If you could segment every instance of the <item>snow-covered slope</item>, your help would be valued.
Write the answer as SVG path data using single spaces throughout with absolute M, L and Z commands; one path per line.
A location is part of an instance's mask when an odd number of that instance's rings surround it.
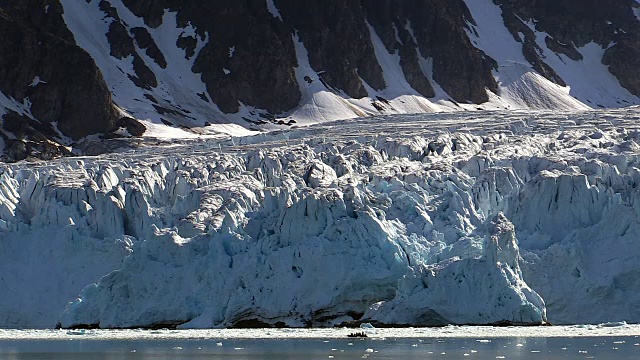
M 566 5 L 567 0 L 546 4 L 515 0 L 452 0 L 445 8 L 436 0 L 397 3 L 353 2 L 342 4 L 311 0 L 301 3 L 272 0 L 252 3 L 164 0 L 149 3 L 126 0 L 77 1 L 73 0 L 10 0 L 0 6 L 0 25 L 5 27 L 0 63 L 0 98 L 2 161 L 52 158 L 72 154 L 93 154 L 114 146 L 87 145 L 85 137 L 98 134 L 106 138 L 143 137 L 166 139 L 241 136 L 261 132 L 342 119 L 384 115 L 487 110 L 538 110 L 579 111 L 597 108 L 616 108 L 640 104 L 640 87 L 635 75 L 640 69 L 640 28 L 633 4 L 588 1 L 579 9 Z M 569 22 L 547 20 L 565 17 Z
M 113 100 L 121 109 L 141 120 L 151 129 L 165 127 L 161 120 L 169 121 L 177 125 L 183 125 L 204 127 L 205 122 L 216 123 L 215 131 L 237 135 L 247 135 L 250 131 L 227 121 L 221 122 L 216 119 L 224 119 L 224 115 L 211 101 L 199 74 L 192 71 L 195 55 L 189 57 L 176 43 L 179 37 L 192 36 L 196 39 L 194 54 L 198 54 L 204 45 L 210 39 L 196 36 L 193 26 L 180 27 L 177 23 L 176 13 L 166 12 L 162 19 L 162 24 L 154 29 L 145 26 L 143 19 L 137 17 L 120 1 L 110 2 L 118 17 L 109 17 L 101 8 L 97 1 L 87 3 L 73 0 L 63 0 L 64 20 L 73 33 L 76 41 L 80 46 L 90 53 L 103 73 L 113 95 Z M 154 44 L 156 44 L 166 64 L 160 65 L 149 54 L 148 49 L 140 48 L 140 39 L 135 44 L 135 54 L 131 54 L 121 59 L 113 55 L 108 37 L 110 25 L 121 20 L 131 28 L 143 28 L 147 30 Z M 156 85 L 150 88 L 135 82 L 140 77 L 134 64 L 135 56 L 139 56 L 149 68 L 156 80 Z M 165 131 L 151 131 L 146 135 L 156 137 L 193 137 L 193 134 L 186 132 L 171 135 L 172 131 L 169 126 Z
M 152 28 L 145 25 L 143 18 L 135 16 L 120 0 L 111 0 L 110 4 L 119 17 L 110 17 L 101 10 L 98 3 L 63 0 L 65 20 L 79 44 L 94 57 L 114 95 L 114 101 L 129 114 L 148 123 L 162 124 L 161 119 L 189 127 L 201 127 L 206 123 L 216 124 L 207 130 L 239 135 L 246 127 L 257 129 L 253 123 L 265 122 L 267 110 L 241 103 L 237 113 L 223 113 L 207 95 L 207 89 L 199 73 L 192 73 L 194 61 L 210 38 L 208 33 L 198 35 L 194 26 L 181 27 L 177 22 L 178 12 L 165 11 L 160 26 Z M 476 25 L 470 25 L 469 36 L 475 46 L 497 61 L 498 66 L 493 73 L 500 87 L 497 94 L 487 90 L 489 101 L 481 105 L 481 109 L 523 109 L 584 110 L 598 106 L 617 107 L 640 103 L 639 99 L 625 90 L 601 62 L 604 52 L 596 44 L 580 49 L 585 56 L 581 61 L 575 61 L 549 50 L 542 40 L 539 44 L 551 66 L 566 80 L 567 86 L 557 85 L 534 70 L 523 55 L 522 43 L 516 41 L 504 25 L 500 8 L 489 0 L 466 1 Z M 354 98 L 322 81 L 322 71 L 314 70 L 310 64 L 308 52 L 303 41 L 296 34 L 292 35 L 297 63 L 295 74 L 301 95 L 300 103 L 294 110 L 272 114 L 284 124 L 304 124 L 382 114 L 423 113 L 447 111 L 474 110 L 478 108 L 477 104 L 455 102 L 433 79 L 433 68 L 428 63 L 434 59 L 423 58 L 416 43 L 416 51 L 422 62 L 422 73 L 438 91 L 434 98 L 427 98 L 411 87 L 400 64 L 403 60 L 398 53 L 391 53 L 371 25 L 367 24 L 376 61 L 381 68 L 385 87 L 379 90 L 373 89 L 363 80 L 368 95 L 362 98 Z M 110 23 L 121 20 L 129 29 L 146 28 L 166 60 L 167 66 L 162 68 L 136 43 L 136 51 L 157 79 L 157 86 L 145 88 L 134 83 L 137 75 L 132 63 L 133 56 L 118 59 L 110 54 L 111 45 L 108 36 Z M 178 46 L 179 38 L 193 35 L 197 42 L 191 54 Z M 271 12 L 277 9 L 272 1 L 264 5 Z M 233 58 L 236 47 L 229 47 L 229 57 Z M 228 76 L 231 70 L 222 68 Z M 283 20 L 278 12 L 274 17 Z M 538 34 L 539 39 L 543 39 L 545 34 Z M 413 31 L 409 22 L 407 28 Z
M 358 119 L 229 140 L 190 141 L 101 157 L 64 159 L 44 163 L 4 165 L 0 169 L 0 271 L 4 290 L 0 305 L 0 324 L 8 326 L 77 326 L 126 327 L 162 324 L 201 327 L 283 323 L 291 326 L 330 325 L 358 319 L 388 324 L 497 323 L 576 323 L 614 321 L 640 322 L 637 274 L 640 256 L 638 204 L 639 192 L 637 109 L 604 112 L 572 113 L 489 113 L 395 116 Z

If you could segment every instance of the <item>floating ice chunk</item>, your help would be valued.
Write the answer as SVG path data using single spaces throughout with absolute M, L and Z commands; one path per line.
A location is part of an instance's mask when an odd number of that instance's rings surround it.
M 86 330 L 82 329 L 77 329 L 79 330 L 71 330 L 67 331 L 67 335 L 84 335 L 86 334 Z
M 610 322 L 598 324 L 599 327 L 617 327 L 626 326 L 628 325 L 626 321 L 622 321 L 618 322 Z

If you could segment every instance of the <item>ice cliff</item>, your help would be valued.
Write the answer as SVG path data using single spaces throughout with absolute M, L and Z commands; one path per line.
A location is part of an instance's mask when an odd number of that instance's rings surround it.
M 385 324 L 397 324 L 419 326 L 434 326 L 451 324 L 540 324 L 546 320 L 546 309 L 543 299 L 524 282 L 519 264 L 520 257 L 514 227 L 503 214 L 499 213 L 489 225 L 489 232 L 486 237 L 482 256 L 464 259 L 454 258 L 437 265 L 426 265 L 411 277 L 400 281 L 398 294 L 394 300 L 373 305 L 365 318 Z
M 2 165 L 0 175 L 0 326 L 77 326 L 128 327 L 165 325 L 200 328 L 256 325 L 325 326 L 360 320 L 382 324 L 411 325 L 513 323 L 518 324 L 603 322 L 617 320 L 640 321 L 639 243 L 640 179 L 636 109 L 576 114 L 541 114 L 496 113 L 395 116 L 337 123 L 233 139 L 229 142 L 191 141 L 104 156 Z

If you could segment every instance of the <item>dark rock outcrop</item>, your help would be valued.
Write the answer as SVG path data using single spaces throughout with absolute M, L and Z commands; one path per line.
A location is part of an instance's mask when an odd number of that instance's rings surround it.
M 163 69 L 167 67 L 167 63 L 165 58 L 155 42 L 146 28 L 140 27 L 136 27 L 131 29 L 131 31 L 135 38 L 136 42 L 140 48 L 145 50 L 146 54 L 150 57 Z
M 640 96 L 640 36 L 629 35 L 620 37 L 617 43 L 606 51 L 602 62 L 609 67 L 610 72 L 618 78 L 622 86 L 635 95 Z
M 146 127 L 141 123 L 135 119 L 128 117 L 124 117 L 119 120 L 118 125 L 121 127 L 126 129 L 132 136 L 139 137 L 143 135 L 146 131 Z
M 320 0 L 220 1 L 144 0 L 77 0 L 91 11 L 100 11 L 106 37 L 109 57 L 97 60 L 77 45 L 63 15 L 66 3 L 56 0 L 0 0 L 0 93 L 16 101 L 14 106 L 4 106 L 20 116 L 6 115 L 4 121 L 24 121 L 51 142 L 63 143 L 65 136 L 74 139 L 97 133 L 109 133 L 118 128 L 121 116 L 112 103 L 111 92 L 123 84 L 140 89 L 134 100 L 143 103 L 140 108 L 168 115 L 155 119 L 185 127 L 195 120 L 197 124 L 221 122 L 216 116 L 238 112 L 244 104 L 250 115 L 241 115 L 249 127 L 258 129 L 265 124 L 295 124 L 294 120 L 284 121 L 276 117 L 299 106 L 303 96 L 301 89 L 319 80 L 329 92 L 354 98 L 371 97 L 371 107 L 381 112 L 393 110 L 393 99 L 375 92 L 386 90 L 384 64 L 379 64 L 380 50 L 398 57 L 403 77 L 413 89 L 425 98 L 433 98 L 440 87 L 453 103 L 484 103 L 492 92 L 499 92 L 494 71 L 499 71 L 497 62 L 474 45 L 475 20 L 464 0 L 337 0 L 330 2 Z M 493 0 L 502 10 L 502 20 L 516 41 L 522 43 L 522 54 L 533 70 L 558 85 L 569 85 L 550 64 L 547 50 L 575 61 L 584 59 L 579 49 L 592 41 L 606 49 L 602 62 L 631 94 L 640 95 L 640 23 L 633 12 L 640 6 L 635 0 L 584 0 L 577 6 L 573 0 Z M 172 96 L 183 80 L 185 63 L 202 81 L 207 89 L 197 88 L 196 95 Z M 305 47 L 313 74 L 305 74 L 303 81 L 295 76 L 298 65 L 297 40 Z M 110 61 L 126 75 L 106 83 L 96 61 L 102 66 Z M 175 53 L 165 53 L 173 41 L 184 53 L 184 61 L 174 67 Z M 155 31 L 175 16 L 178 32 Z M 7 142 L 14 138 L 4 125 L 0 132 Z M 160 72 L 178 69 L 175 79 Z M 183 107 L 180 101 L 198 102 L 192 107 Z M 36 135 L 23 131 L 24 142 Z M 131 87 L 115 96 L 129 96 Z M 196 112 L 205 107 L 206 120 Z M 141 19 L 131 20 L 129 11 Z M 144 131 L 134 126 L 133 133 Z M 92 56 L 106 56 L 92 51 Z
M 62 17 L 63 9 L 62 4 L 57 0 L 0 0 L 0 8 L 4 11 L 5 15 L 17 22 L 22 24 L 30 28 L 37 29 L 42 32 L 51 34 L 59 38 L 73 43 L 74 39 L 72 33 L 67 27 Z
M 76 45 L 61 16 L 62 6 L 56 1 L 39 0 L 19 1 L 0 1 L 0 91 L 6 96 L 12 98 L 25 113 L 19 116 L 10 112 L 3 116 L 3 127 L 6 132 L 19 128 L 19 141 L 47 147 L 47 141 L 59 138 L 54 126 L 64 135 L 76 139 L 91 134 L 113 130 L 118 117 L 111 101 L 111 95 L 99 69 L 86 51 Z M 10 156 L 17 160 L 23 156 Z M 48 154 L 49 150 L 42 150 Z
M 118 59 L 122 59 L 132 55 L 136 53 L 136 51 L 133 39 L 130 36 L 127 30 L 121 22 L 117 21 L 112 21 L 109 27 L 109 30 L 106 35 L 110 45 L 110 55 Z
M 289 110 L 298 105 L 301 97 L 294 71 L 297 61 L 290 30 L 281 21 L 270 14 L 264 2 L 226 0 L 213 2 L 205 1 L 193 1 L 185 3 L 179 0 L 161 0 L 155 1 L 123 0 L 124 4 L 135 14 L 143 18 L 146 24 L 153 28 L 161 25 L 164 9 L 177 12 L 177 20 L 180 27 L 190 24 L 196 28 L 197 35 L 202 41 L 208 33 L 209 41 L 196 57 L 193 71 L 201 74 L 211 98 L 222 111 L 229 113 L 237 112 L 241 103 L 263 109 L 275 114 Z M 179 39 L 177 45 L 185 50 L 185 55 L 188 59 L 195 55 L 194 48 L 197 41 L 194 37 L 184 36 Z M 229 55 L 233 48 L 233 56 Z
M 530 28 L 523 21 L 534 24 L 537 30 L 547 33 L 546 44 L 553 51 L 567 55 L 571 59 L 578 60 L 583 57 L 575 49 L 593 42 L 607 49 L 603 62 L 618 79 L 622 85 L 634 95 L 640 95 L 640 83 L 637 75 L 640 71 L 640 63 L 638 57 L 640 42 L 640 23 L 632 11 L 639 5 L 633 0 L 583 0 L 579 4 L 571 0 L 493 0 L 502 7 L 505 23 L 516 39 L 520 42 L 519 31 L 525 35 L 523 50 L 526 58 L 538 72 L 549 79 L 564 86 L 564 81 L 545 63 L 535 42 L 535 36 Z
M 361 2 L 346 0 L 336 0 L 332 6 L 326 6 L 326 2 L 321 0 L 311 0 L 303 2 L 292 0 L 280 0 L 275 2 L 290 32 L 296 32 L 307 50 L 311 67 L 319 74 L 322 80 L 332 88 L 342 90 L 351 97 L 360 98 L 368 95 L 361 79 L 374 89 L 379 90 L 385 87 L 382 70 L 376 59 L 373 46 L 370 40 L 371 36 L 366 23 L 366 8 Z
M 136 41 L 141 48 L 146 50 L 146 53 L 157 63 L 162 67 L 166 69 L 166 62 L 162 54 L 148 32 L 141 28 L 131 29 L 131 34 L 121 19 L 116 9 L 106 0 L 102 0 L 99 4 L 99 9 L 105 13 L 105 18 L 113 19 L 106 34 L 110 47 L 110 55 L 118 59 L 122 59 L 133 56 L 133 69 L 136 75 L 129 75 L 129 79 L 138 87 L 145 89 L 150 89 L 158 86 L 158 82 L 154 73 L 147 65 L 138 53 L 132 36 L 136 36 Z
M 266 110 L 271 113 L 279 113 L 290 110 L 299 104 L 301 97 L 294 69 L 297 65 L 297 61 L 291 33 L 275 18 L 271 16 L 263 2 L 240 2 L 231 0 L 208 2 L 179 11 L 179 19 L 187 16 L 199 31 L 207 31 L 210 40 L 198 55 L 193 68 L 194 72 L 200 72 L 213 102 L 224 112 L 237 112 L 240 103 Z
M 405 76 L 412 87 L 426 97 L 434 96 L 433 87 L 421 66 L 418 57 L 433 59 L 433 77 L 455 101 L 480 103 L 488 100 L 485 88 L 497 92 L 497 85 L 490 72 L 496 64 L 472 45 L 466 33 L 466 23 L 472 20 L 468 10 L 462 0 L 450 1 L 436 0 L 395 2 L 387 0 L 379 0 L 362 2 L 342 1 L 329 5 L 322 1 L 274 0 L 281 18 L 273 16 L 263 4 L 228 2 L 216 3 L 213 10 L 209 4 L 184 4 L 171 0 L 156 2 L 125 0 L 125 5 L 152 27 L 162 24 L 162 14 L 156 10 L 161 7 L 178 12 L 178 23 L 193 25 L 201 38 L 207 33 L 211 39 L 198 56 L 193 70 L 200 73 L 214 102 L 225 112 L 237 112 L 239 103 L 265 109 L 273 113 L 290 110 L 299 104 L 300 94 L 293 69 L 297 64 L 293 41 L 294 33 L 307 49 L 310 65 L 329 89 L 341 91 L 354 98 L 369 96 L 363 82 L 375 90 L 385 89 L 386 84 L 372 44 L 370 26 L 381 39 L 390 53 L 398 51 Z M 188 57 L 192 55 L 195 39 L 191 37 L 181 37 L 178 41 Z M 232 33 L 227 30 L 238 23 L 245 24 Z M 233 56 L 228 55 L 233 47 Z

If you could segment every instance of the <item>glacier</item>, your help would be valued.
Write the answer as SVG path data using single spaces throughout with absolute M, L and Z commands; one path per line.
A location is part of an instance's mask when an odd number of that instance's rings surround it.
M 0 165 L 0 327 L 82 327 L 121 328 L 167 326 L 185 328 L 264 326 L 332 326 L 368 322 L 381 325 L 600 323 L 608 321 L 640 322 L 639 242 L 640 184 L 638 113 L 636 108 L 580 112 L 490 112 L 383 116 L 323 123 L 319 125 L 227 139 L 185 139 L 168 143 L 142 143 L 138 148 L 105 155 Z

